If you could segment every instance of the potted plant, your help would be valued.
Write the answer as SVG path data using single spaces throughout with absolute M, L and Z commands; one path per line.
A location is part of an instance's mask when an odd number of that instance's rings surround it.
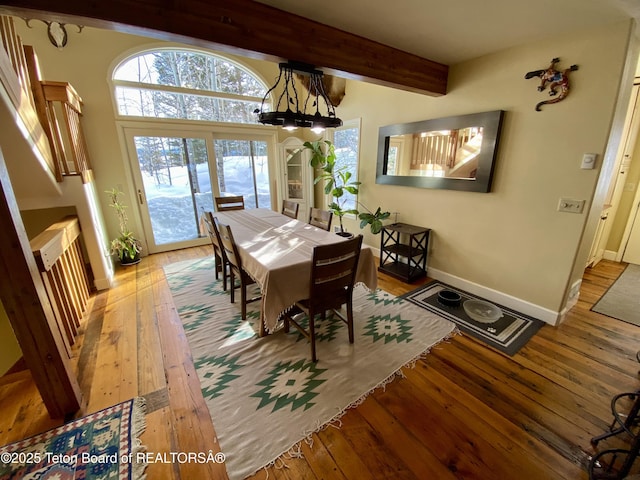
M 380 206 L 373 212 L 359 202 L 357 203 L 367 211 L 362 213 L 353 208 L 345 208 L 346 200 L 345 193 L 358 195 L 361 182 L 352 180 L 352 174 L 344 167 L 340 167 L 336 165 L 335 145 L 331 142 L 326 140 L 323 141 L 305 142 L 303 146 L 311 151 L 311 158 L 310 162 L 312 167 L 321 171 L 314 180 L 314 184 L 324 181 L 324 193 L 332 196 L 332 200 L 328 207 L 339 220 L 340 228 L 339 234 L 347 236 L 343 224 L 343 216 L 347 214 L 357 215 L 360 220 L 360 228 L 370 225 L 371 233 L 376 234 L 382 230 L 382 221 L 390 216 L 390 212 L 382 212 Z
M 117 238 L 112 240 L 110 246 L 110 253 L 118 257 L 122 265 L 131 265 L 140 262 L 140 254 L 142 250 L 142 244 L 128 228 L 127 223 L 126 206 L 120 200 L 120 195 L 124 194 L 115 188 L 105 192 L 109 195 L 110 201 L 109 207 L 114 208 L 119 222 L 120 234 Z
M 373 234 L 379 233 L 382 229 L 383 225 L 382 221 L 390 217 L 390 212 L 382 212 L 381 207 L 377 207 L 376 211 L 372 212 L 367 209 L 367 212 L 361 212 L 358 216 L 360 220 L 360 228 L 363 229 L 368 224 L 370 225 L 370 229 Z M 359 204 L 361 205 L 366 209 L 365 205 Z

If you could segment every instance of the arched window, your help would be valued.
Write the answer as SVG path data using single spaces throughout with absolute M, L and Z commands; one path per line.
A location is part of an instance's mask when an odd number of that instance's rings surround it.
M 268 88 L 257 76 L 244 67 L 230 60 L 214 55 L 197 51 L 173 49 L 158 49 L 138 54 L 123 61 L 114 71 L 113 80 L 118 111 L 120 115 L 127 116 L 243 123 L 256 123 L 255 109 L 260 107 L 260 103 Z

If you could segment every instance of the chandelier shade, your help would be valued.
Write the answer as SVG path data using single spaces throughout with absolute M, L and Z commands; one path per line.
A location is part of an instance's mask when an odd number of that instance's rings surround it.
M 258 123 L 281 126 L 286 129 L 305 128 L 310 128 L 318 133 L 326 128 L 334 128 L 342 126 L 342 120 L 336 117 L 335 109 L 328 97 L 322 81 L 323 72 L 308 64 L 289 61 L 279 64 L 280 72 L 275 84 L 269 89 L 262 100 L 260 109 L 254 110 L 258 117 Z M 269 95 L 279 87 L 283 90 L 278 98 L 274 112 L 265 110 L 265 104 L 268 100 Z M 306 95 L 295 86 L 294 74 L 309 76 L 309 84 Z

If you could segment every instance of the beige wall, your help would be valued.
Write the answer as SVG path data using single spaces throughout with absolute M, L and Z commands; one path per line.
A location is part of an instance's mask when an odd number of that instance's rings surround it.
M 22 352 L 16 338 L 2 303 L 0 301 L 0 376 L 6 373 L 22 356 Z
M 599 168 L 607 142 L 626 50 L 629 26 L 625 23 L 586 32 L 547 39 L 453 66 L 450 73 L 450 92 L 444 97 L 432 98 L 349 81 L 346 96 L 338 111 L 341 118 L 362 117 L 362 137 L 360 178 L 363 182 L 361 197 L 365 204 L 400 212 L 400 221 L 431 227 L 434 233 L 429 266 L 439 271 L 556 312 L 562 309 L 566 292 L 572 281 L 572 270 L 599 171 L 579 169 L 583 152 L 599 153 Z M 374 185 L 378 127 L 385 125 L 497 109 L 506 111 L 492 193 L 486 194 Z M 548 97 L 536 90 L 537 81 L 523 79 L 527 71 L 546 67 L 549 60 L 558 53 L 560 45 L 562 54 L 560 68 L 575 63 L 581 68 L 571 75 L 572 92 L 564 102 L 543 107 L 541 113 L 533 110 L 537 102 Z M 586 200 L 585 213 L 578 215 L 557 212 L 560 196 Z
M 57 207 L 44 209 L 24 210 L 20 212 L 27 236 L 30 240 L 54 223 L 63 219 L 64 217 L 77 214 L 75 207 L 71 206 L 65 207 Z
M 27 28 L 23 19 L 15 18 L 16 29 L 25 44 L 34 46 L 39 59 L 41 70 L 45 79 L 70 82 L 83 99 L 83 124 L 104 218 L 110 238 L 116 237 L 118 230 L 117 220 L 107 206 L 108 200 L 105 191 L 120 185 L 124 187 L 126 204 L 132 206 L 136 197 L 135 189 L 126 182 L 131 177 L 127 160 L 123 158 L 125 153 L 121 145 L 115 121 L 115 112 L 108 80 L 115 65 L 127 55 L 141 49 L 172 45 L 148 38 L 85 27 L 79 35 L 74 27 L 68 26 L 69 38 L 67 46 L 60 50 L 51 45 L 47 39 L 46 26 L 40 22 L 34 23 L 32 28 Z M 276 64 L 249 59 L 232 57 L 260 74 L 270 86 L 278 75 L 278 68 Z M 143 231 L 139 216 L 133 207 L 130 212 L 130 228 L 141 237 Z M 270 128 L 264 126 L 265 132 L 271 132 Z
M 380 204 L 384 209 L 400 213 L 399 220 L 432 228 L 434 233 L 429 264 L 432 270 L 462 284 L 482 286 L 495 301 L 508 297 L 553 313 L 562 309 L 569 285 L 575 280 L 573 271 L 588 210 L 600 171 L 579 169 L 583 152 L 596 152 L 602 157 L 606 147 L 627 47 L 630 25 L 626 23 L 544 39 L 451 67 L 449 94 L 435 98 L 352 81 L 347 82 L 347 93 L 337 112 L 342 119 L 362 118 L 360 179 L 363 183 L 361 199 L 370 208 Z M 378 128 L 384 125 L 499 109 L 506 111 L 492 193 L 486 194 L 375 185 Z M 26 44 L 33 44 L 41 58 L 42 69 L 47 79 L 71 81 L 86 103 L 84 126 L 100 192 L 127 181 L 128 175 L 118 138 L 107 78 L 111 63 L 136 46 L 159 44 L 144 38 L 86 28 L 80 35 L 70 35 L 69 44 L 61 51 L 48 44 L 44 31 L 26 29 L 18 20 L 18 29 Z M 525 72 L 546 67 L 551 58 L 561 54 L 561 68 L 577 62 L 581 69 L 571 75 L 572 92 L 565 101 L 534 112 L 534 104 L 549 97 L 537 91 L 537 80 L 524 80 Z M 585 214 L 577 215 L 556 212 L 560 196 L 586 200 Z M 247 59 L 242 62 L 255 68 L 270 84 L 277 72 L 276 65 Z M 111 233 L 116 232 L 115 220 L 103 209 Z M 380 239 L 366 233 L 366 243 L 376 246 Z M 132 227 L 142 231 L 134 215 Z

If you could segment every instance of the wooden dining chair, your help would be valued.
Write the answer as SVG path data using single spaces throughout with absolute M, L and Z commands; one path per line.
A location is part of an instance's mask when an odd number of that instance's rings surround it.
M 329 211 L 324 210 L 313 207 L 311 207 L 310 212 L 309 219 L 308 223 L 324 230 L 329 231 L 330 229 L 333 213 Z
M 245 208 L 244 200 L 243 196 L 226 196 L 222 197 L 215 197 L 215 201 L 216 211 L 244 210 Z
M 230 289 L 230 296 L 231 303 L 235 303 L 235 289 L 240 287 L 241 295 L 241 309 L 242 319 L 246 320 L 246 308 L 247 304 L 260 299 L 260 296 L 247 299 L 247 286 L 255 282 L 242 267 L 242 261 L 237 248 L 230 226 L 220 222 L 217 217 L 214 217 L 214 225 L 218 232 L 222 250 L 229 267 Z M 239 285 L 236 285 L 236 277 L 239 281 Z
M 282 209 L 282 214 L 294 219 L 297 219 L 298 214 L 299 204 L 295 202 L 288 200 L 283 200 Z
M 222 274 L 223 286 L 225 292 L 227 289 L 227 274 L 228 266 L 223 253 L 219 236 L 215 224 L 212 212 L 206 211 L 204 214 L 203 219 L 214 251 L 215 275 L 217 281 Z
M 361 234 L 352 239 L 334 244 L 319 245 L 314 248 L 311 275 L 310 294 L 309 298 L 296 302 L 294 307 L 287 312 L 284 317 L 284 331 L 289 332 L 291 324 L 303 335 L 309 339 L 311 348 L 311 355 L 313 362 L 317 362 L 315 339 L 315 317 L 319 314 L 324 321 L 327 310 L 333 310 L 334 314 L 347 324 L 349 343 L 354 343 L 353 312 L 352 299 L 356 272 L 363 239 Z M 305 313 L 308 319 L 308 329 L 304 328 L 294 317 Z M 346 305 L 346 317 L 338 311 L 342 305 Z

